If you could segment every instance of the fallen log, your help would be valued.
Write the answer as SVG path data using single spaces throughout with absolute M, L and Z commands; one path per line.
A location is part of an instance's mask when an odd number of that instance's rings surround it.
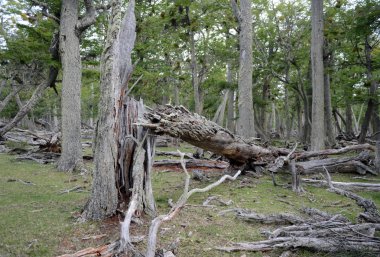
M 174 107 L 169 104 L 164 106 L 160 106 L 155 109 L 148 112 L 144 115 L 145 119 L 141 121 L 137 124 L 151 129 L 151 131 L 159 135 L 165 134 L 177 138 L 208 151 L 224 156 L 231 161 L 231 164 L 242 165 L 256 161 L 269 160 L 273 160 L 277 153 L 271 150 L 254 144 L 254 143 L 233 134 L 229 131 L 202 116 L 192 113 L 182 106 Z
M 268 239 L 255 242 L 234 243 L 230 246 L 216 247 L 216 249 L 229 252 L 238 251 L 268 251 L 276 249 L 286 250 L 304 248 L 326 252 L 341 252 L 348 251 L 362 253 L 364 252 L 374 254 L 380 254 L 380 238 L 375 236 L 375 232 L 380 230 L 380 224 L 367 223 L 357 224 L 352 224 L 340 215 L 332 215 L 313 208 L 305 208 L 303 211 L 313 217 L 313 219 L 307 219 L 293 215 L 289 223 L 288 214 L 266 215 L 258 214 L 250 215 L 250 221 L 262 222 L 264 219 L 269 224 L 277 224 L 282 222 L 284 224 L 293 224 L 294 219 L 296 225 L 287 226 L 278 228 L 272 231 L 264 231 L 263 233 Z M 246 215 L 254 213 L 246 210 Z M 237 211 L 237 217 L 241 214 Z M 317 215 L 318 219 L 314 219 Z
M 158 151 L 155 151 L 155 155 L 158 156 L 165 156 L 176 157 L 180 157 L 179 153 L 178 152 L 174 152 L 160 151 L 156 150 Z M 185 156 L 183 156 L 187 159 L 194 159 L 194 158 L 192 154 L 185 153 Z
M 370 183 L 347 182 L 341 182 L 331 181 L 331 182 L 334 187 L 346 190 L 355 191 L 367 191 L 380 192 L 380 184 Z M 328 186 L 328 182 L 326 180 L 310 179 L 302 179 L 303 182 L 318 186 Z
M 374 175 L 378 175 L 371 167 L 367 165 L 373 157 L 367 152 L 363 152 L 358 155 L 350 157 L 332 158 L 313 160 L 301 162 L 297 162 L 296 165 L 297 169 L 300 174 L 305 174 L 324 173 L 324 167 L 328 168 L 329 172 L 333 173 L 337 172 L 342 173 L 357 173 L 363 175 L 368 172 Z
M 186 168 L 192 169 L 197 168 L 219 169 L 224 169 L 228 168 L 229 164 L 228 162 L 221 161 L 207 160 L 195 159 L 191 159 L 186 162 Z M 153 167 L 176 167 L 180 168 L 181 164 L 181 160 L 160 160 L 158 161 L 154 161 Z
M 179 138 L 195 146 L 225 157 L 229 160 L 230 164 L 241 169 L 249 170 L 259 163 L 262 165 L 269 165 L 269 170 L 273 173 L 284 166 L 288 166 L 291 159 L 304 160 L 308 158 L 347 153 L 351 151 L 367 150 L 374 151 L 376 148 L 368 144 L 348 146 L 341 149 L 331 149 L 311 152 L 297 151 L 295 146 L 294 150 L 273 147 L 267 148 L 255 144 L 253 140 L 245 139 L 233 134 L 229 131 L 213 122 L 197 114 L 193 114 L 182 106 L 176 106 L 167 105 L 163 106 L 159 106 L 154 110 L 150 110 L 144 114 L 144 118 L 135 124 L 145 127 L 150 128 L 152 132 L 158 135 L 168 135 L 172 137 Z M 307 174 L 323 171 L 323 166 L 328 166 L 331 171 L 354 172 L 362 174 L 368 173 L 377 174 L 374 170 L 367 165 L 373 157 L 367 154 L 353 157 L 335 158 L 328 159 L 297 162 L 296 167 L 299 174 Z

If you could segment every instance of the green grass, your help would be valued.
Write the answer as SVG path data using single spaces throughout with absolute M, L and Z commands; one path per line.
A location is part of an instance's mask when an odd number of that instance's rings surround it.
M 75 219 L 89 195 L 90 186 L 89 178 L 67 173 L 57 172 L 53 165 L 42 165 L 27 161 L 21 162 L 16 161 L 14 156 L 0 154 L 0 256 L 53 256 L 59 254 L 74 252 L 87 247 L 100 245 L 110 241 L 119 235 L 117 219 L 111 227 L 108 222 L 77 224 Z M 222 216 L 217 214 L 222 210 L 233 208 L 243 208 L 266 214 L 284 212 L 302 215 L 300 207 L 313 207 L 332 213 L 341 213 L 353 221 L 361 210 L 352 200 L 329 192 L 325 189 L 305 186 L 307 193 L 299 195 L 282 186 L 274 187 L 269 176 L 264 176 L 258 179 L 245 175 L 232 182 L 228 181 L 206 193 L 193 195 L 189 200 L 188 205 L 172 221 L 162 224 L 159 236 L 159 247 L 164 247 L 180 237 L 180 243 L 177 256 L 243 256 L 279 256 L 281 252 L 257 253 L 225 253 L 214 250 L 215 246 L 224 246 L 232 242 L 261 240 L 265 238 L 260 234 L 263 229 L 272 229 L 275 227 L 259 224 L 249 223 L 236 219 L 232 213 Z M 176 201 L 183 192 L 184 172 L 154 172 L 152 180 L 156 202 L 160 215 L 169 211 L 168 200 L 170 198 Z M 221 206 L 217 204 L 214 208 L 201 207 L 204 200 L 210 195 L 216 195 L 225 200 L 233 200 L 232 206 Z M 217 172 L 209 172 L 210 182 L 191 181 L 191 188 L 205 186 L 219 178 L 221 174 Z M 348 253 L 332 255 L 301 250 L 292 256 L 349 256 Z M 87 192 L 59 194 L 61 190 L 72 188 L 78 185 L 85 186 Z M 366 192 L 359 195 L 372 199 L 380 207 L 380 194 Z M 81 239 L 87 235 L 97 235 L 107 233 L 105 239 L 85 241 Z M 349 181 L 352 175 L 341 175 L 331 174 L 334 181 Z M 290 176 L 276 176 L 278 183 L 286 184 L 290 183 Z M 145 233 L 150 221 L 146 220 L 144 227 L 136 231 L 140 234 Z M 25 185 L 19 180 L 33 182 L 36 185 Z M 191 147 L 185 147 L 181 151 L 193 152 Z M 166 152 L 175 150 L 164 148 Z
M 89 193 L 77 193 L 59 194 L 60 190 L 72 188 L 77 185 L 81 185 L 89 188 L 89 184 L 82 177 L 75 177 L 70 174 L 57 172 L 52 165 L 40 165 L 33 162 L 16 162 L 14 156 L 0 154 L 0 256 L 52 256 L 55 252 L 62 235 L 70 233 L 73 229 L 75 220 L 72 218 L 74 213 L 79 211 L 84 204 Z M 26 182 L 31 182 L 36 185 L 26 185 L 19 180 Z

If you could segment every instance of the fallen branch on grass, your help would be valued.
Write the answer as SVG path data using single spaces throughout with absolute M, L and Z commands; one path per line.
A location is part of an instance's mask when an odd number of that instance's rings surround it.
M 340 215 L 332 215 L 313 208 L 305 208 L 302 210 L 314 219 L 306 219 L 293 215 L 291 220 L 288 219 L 288 214 L 270 215 L 264 215 L 246 211 L 245 217 L 250 217 L 249 220 L 260 222 L 265 221 L 272 224 L 296 222 L 298 224 L 278 228 L 273 231 L 264 231 L 263 233 L 269 239 L 255 242 L 234 243 L 230 246 L 224 247 L 217 247 L 216 249 L 229 252 L 238 251 L 267 251 L 276 249 L 287 250 L 301 248 L 311 249 L 317 251 L 331 252 L 354 251 L 362 252 L 364 251 L 376 254 L 380 254 L 380 238 L 375 236 L 375 232 L 380 230 L 380 224 L 367 223 L 359 224 L 352 224 Z M 237 211 L 237 216 L 242 215 Z
M 358 205 L 364 209 L 363 213 L 359 214 L 358 219 L 373 223 L 380 223 L 380 214 L 375 204 L 372 200 L 364 198 L 360 196 L 349 191 L 348 191 L 334 187 L 329 172 L 326 168 L 323 169 L 325 169 L 327 184 L 329 188 L 328 190 L 337 194 L 345 196 L 354 200 L 355 200 Z
M 348 182 L 339 182 L 331 181 L 332 185 L 336 188 L 353 191 L 370 191 L 379 192 L 380 190 L 380 184 L 372 183 L 368 183 Z M 328 184 L 329 183 L 325 180 L 311 179 L 302 179 L 302 182 L 311 184 L 317 186 L 327 186 Z
M 154 257 L 155 255 L 156 246 L 158 229 L 162 223 L 171 220 L 185 205 L 189 197 L 195 193 L 207 192 L 208 191 L 224 182 L 226 180 L 235 180 L 241 173 L 240 169 L 233 177 L 229 175 L 225 175 L 215 182 L 203 188 L 195 188 L 189 191 L 190 175 L 186 169 L 186 165 L 184 161 L 184 154 L 178 151 L 181 155 L 181 164 L 186 176 L 185 181 L 184 191 L 177 202 L 173 206 L 167 214 L 156 217 L 152 222 L 149 231 L 148 244 L 146 253 L 144 257 Z
M 61 190 L 58 194 L 63 194 L 73 192 L 84 192 L 85 187 L 83 186 L 78 185 L 74 187 L 73 188 Z

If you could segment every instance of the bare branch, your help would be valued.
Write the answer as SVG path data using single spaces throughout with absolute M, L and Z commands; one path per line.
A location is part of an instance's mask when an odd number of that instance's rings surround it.
M 236 0 L 230 0 L 231 5 L 233 13 L 235 17 L 235 18 L 239 24 L 239 27 L 242 21 L 241 12 Z
M 185 205 L 188 199 L 192 194 L 200 192 L 204 192 L 208 191 L 224 182 L 226 180 L 235 180 L 241 173 L 240 169 L 234 176 L 225 175 L 215 182 L 211 184 L 204 188 L 199 189 L 199 188 L 192 189 L 191 191 L 188 191 L 190 179 L 190 176 L 186 168 L 186 165 L 184 159 L 184 154 L 178 150 L 178 151 L 181 156 L 181 164 L 184 171 L 186 175 L 185 182 L 184 193 L 180 196 L 179 200 L 175 203 L 171 209 L 168 214 L 157 216 L 152 222 L 149 231 L 148 244 L 147 248 L 146 257 L 153 257 L 155 256 L 157 236 L 158 230 L 160 226 L 163 222 L 168 221 L 175 217 L 179 212 Z
M 56 16 L 49 13 L 48 12 L 48 5 L 45 3 L 41 2 L 37 0 L 31 0 L 32 4 L 36 6 L 38 6 L 42 8 L 42 14 L 46 17 L 51 19 L 55 21 L 59 24 L 60 20 L 60 19 L 56 17 Z
M 85 15 L 79 20 L 77 25 L 76 26 L 77 30 L 79 33 L 80 34 L 85 31 L 85 30 L 96 22 L 96 10 L 93 4 L 92 0 L 84 0 L 84 2 L 86 10 Z

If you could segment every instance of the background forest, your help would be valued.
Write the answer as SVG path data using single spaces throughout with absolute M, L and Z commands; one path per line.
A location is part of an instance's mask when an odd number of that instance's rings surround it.
M 135 65 L 132 81 L 137 83 L 131 93 L 137 98 L 143 98 L 148 106 L 170 103 L 176 105 L 181 104 L 235 131 L 235 122 L 238 116 L 237 109 L 237 84 L 239 60 L 239 29 L 229 1 L 136 1 L 137 37 L 132 59 Z M 284 138 L 297 137 L 306 145 L 310 143 L 312 97 L 310 48 L 311 36 L 310 3 L 302 1 L 254 1 L 252 10 L 253 18 L 253 72 L 252 76 L 253 84 L 252 94 L 256 130 L 261 137 L 279 136 Z M 378 100 L 378 93 L 370 89 L 372 80 L 378 84 L 380 55 L 379 44 L 379 9 L 377 1 L 325 1 L 324 6 L 324 36 L 323 55 L 325 82 L 330 85 L 331 113 L 327 115 L 333 124 L 328 131 L 334 135 L 325 141 L 333 147 L 335 136 L 339 135 L 349 138 L 359 134 L 369 99 Z M 2 3 L 1 60 L 1 97 L 3 101 L 10 92 L 17 90 L 18 94 L 4 107 L 0 114 L 3 119 L 9 119 L 15 116 L 18 110 L 29 98 L 36 87 L 46 75 L 49 65 L 60 66 L 59 62 L 52 60 L 48 50 L 53 33 L 58 29 L 55 20 L 47 18 L 47 10 L 59 13 L 60 2 L 46 1 L 46 8 L 37 5 L 35 1 L 7 1 Z M 93 128 L 98 113 L 99 93 L 99 63 L 107 27 L 106 14 L 102 13 L 98 18 L 95 25 L 86 30 L 81 38 L 82 79 L 81 110 L 82 122 Z M 26 120 L 44 120 L 57 130 L 60 113 L 60 74 L 56 86 L 58 94 L 52 89 L 47 90 L 24 121 L 24 125 L 33 125 Z M 377 131 L 374 124 L 369 131 Z
M 123 256 L 252 256 L 293 256 L 377 256 L 380 252 L 379 178 L 380 168 L 380 92 L 380 4 L 374 0 L 353 1 L 215 0 L 130 1 L 118 0 L 0 0 L 0 205 L 5 207 L 0 210 L 0 256 Z

